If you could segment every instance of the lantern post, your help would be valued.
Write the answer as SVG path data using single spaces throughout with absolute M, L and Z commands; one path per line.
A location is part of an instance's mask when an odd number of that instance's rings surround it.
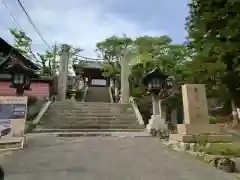
M 143 77 L 143 82 L 149 93 L 151 94 L 152 98 L 152 108 L 153 110 L 151 118 L 147 127 L 148 132 L 156 132 L 160 130 L 167 130 L 168 128 L 165 118 L 162 111 L 161 104 L 162 100 L 167 98 L 172 93 L 171 88 L 172 90 L 172 85 L 168 75 L 164 74 L 162 71 L 157 68 L 153 69 L 153 70 L 146 74 L 144 78 Z

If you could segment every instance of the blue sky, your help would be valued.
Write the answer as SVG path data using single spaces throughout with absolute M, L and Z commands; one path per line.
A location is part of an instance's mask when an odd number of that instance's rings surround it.
M 44 0 L 20 0 L 26 9 L 46 41 L 52 45 L 55 41 L 59 43 L 67 43 L 76 46 L 81 46 L 84 50 L 81 55 L 92 57 L 97 57 L 94 52 L 96 42 L 102 41 L 107 37 L 114 35 L 121 35 L 124 33 L 134 38 L 143 35 L 149 35 L 154 36 L 169 35 L 175 43 L 182 43 L 186 35 L 185 28 L 184 30 L 185 18 L 188 13 L 187 0 L 129 0 Z M 33 48 L 35 52 L 42 51 L 47 48 L 28 21 L 17 2 L 17 0 L 3 0 L 7 3 L 9 11 L 6 9 L 3 4 L 0 4 L 0 36 L 11 43 L 13 42 L 7 28 L 16 27 L 16 23 L 10 18 L 9 9 L 18 21 L 21 27 L 33 39 Z

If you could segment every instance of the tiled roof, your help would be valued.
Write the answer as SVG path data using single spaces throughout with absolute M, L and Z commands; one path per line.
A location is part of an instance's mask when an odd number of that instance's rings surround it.
M 85 61 L 84 67 L 87 68 L 100 69 L 101 67 L 101 62 L 91 61 Z
M 23 65 L 28 65 L 26 66 L 34 69 L 34 70 L 38 70 L 39 68 L 35 63 L 28 59 L 23 56 L 19 51 L 14 48 L 4 40 L 1 37 L 0 39 L 0 53 L 3 53 L 4 56 L 6 56 L 10 53 L 14 54 L 25 64 Z M 9 58 L 5 59 L 2 59 L 1 57 L 0 61 L 0 65 L 2 65 L 8 61 L 9 61 Z

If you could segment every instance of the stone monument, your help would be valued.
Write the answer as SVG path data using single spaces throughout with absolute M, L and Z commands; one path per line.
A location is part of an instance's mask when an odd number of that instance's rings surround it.
M 207 142 L 205 141 L 214 142 L 229 142 L 233 140 L 232 135 L 227 134 L 223 125 L 217 124 L 209 124 L 209 120 L 207 102 L 206 93 L 204 84 L 187 84 L 182 86 L 183 110 L 184 108 L 184 124 L 177 124 L 177 134 L 170 134 L 169 139 L 173 141 L 184 142 L 191 142 L 198 141 L 196 142 L 202 141 Z

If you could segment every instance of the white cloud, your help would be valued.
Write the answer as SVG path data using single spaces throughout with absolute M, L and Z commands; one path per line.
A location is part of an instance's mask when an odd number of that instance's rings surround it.
M 64 0 L 48 0 L 34 1 L 26 0 L 22 1 L 32 19 L 46 41 L 50 44 L 52 44 L 56 41 L 59 43 L 65 43 L 82 47 L 84 50 L 81 55 L 91 57 L 96 57 L 94 51 L 96 42 L 104 40 L 107 37 L 114 35 L 121 35 L 125 33 L 130 36 L 135 37 L 141 35 L 161 35 L 165 32 L 161 30 L 148 29 L 135 22 L 120 17 L 115 14 L 108 12 L 103 3 L 98 3 L 101 1 L 75 0 L 66 1 Z M 19 5 L 17 4 L 9 4 L 9 8 L 14 13 L 22 28 L 27 31 L 28 35 L 33 39 L 33 47 L 38 51 L 44 48 L 42 40 L 37 35 L 33 28 L 29 23 L 24 13 L 20 11 Z M 11 42 L 9 33 L 7 35 L 7 29 L 14 26 L 14 22 L 8 22 L 11 18 L 5 8 L 0 6 L 0 12 L 5 11 L 5 16 L 0 17 L 0 24 L 3 20 L 5 22 L 4 27 L 0 27 L 0 32 L 1 36 Z

